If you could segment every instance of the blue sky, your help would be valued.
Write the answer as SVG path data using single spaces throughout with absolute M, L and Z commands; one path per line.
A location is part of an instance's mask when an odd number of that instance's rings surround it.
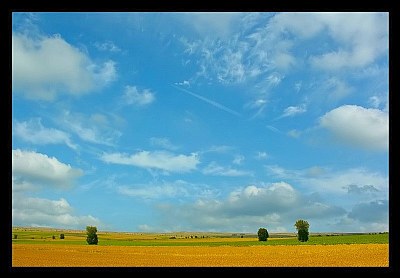
M 190 231 L 256 232 L 260 226 L 272 232 L 293 232 L 296 219 L 308 219 L 311 232 L 355 232 L 388 231 L 389 174 L 388 169 L 389 116 L 388 13 L 110 13 L 12 13 L 12 225 L 84 229 L 86 225 L 95 225 L 101 230 L 156 232 Z

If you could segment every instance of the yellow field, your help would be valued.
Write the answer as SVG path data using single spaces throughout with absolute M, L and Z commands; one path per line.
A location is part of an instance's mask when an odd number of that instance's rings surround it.
M 174 266 L 181 267 L 224 266 L 269 267 L 302 266 L 306 267 L 323 266 L 368 266 L 389 267 L 389 244 L 314 245 L 261 246 L 247 246 L 243 247 L 225 246 L 212 247 L 202 246 L 181 246 L 177 247 L 167 246 L 109 246 L 30 244 L 12 244 L 12 267 L 25 266 L 110 266 L 145 267 Z

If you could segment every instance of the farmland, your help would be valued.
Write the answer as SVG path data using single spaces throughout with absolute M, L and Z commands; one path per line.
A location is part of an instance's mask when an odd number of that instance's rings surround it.
M 12 234 L 17 236 L 12 242 L 12 266 L 19 266 L 389 266 L 389 253 L 388 234 L 312 234 L 309 241 L 302 243 L 298 241 L 294 234 L 272 234 L 267 242 L 259 242 L 255 234 L 207 233 L 180 232 L 170 233 L 131 233 L 99 232 L 99 246 L 88 246 L 85 241 L 86 235 L 84 231 L 74 231 L 47 229 L 14 228 Z M 58 239 L 61 233 L 65 234 L 65 239 Z

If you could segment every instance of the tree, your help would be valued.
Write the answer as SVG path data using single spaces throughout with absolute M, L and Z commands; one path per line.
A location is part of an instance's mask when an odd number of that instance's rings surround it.
M 267 240 L 269 236 L 268 232 L 266 228 L 259 228 L 258 233 L 258 237 L 259 241 L 267 241 Z
M 87 238 L 86 240 L 89 245 L 97 245 L 98 243 L 97 231 L 97 227 L 93 226 L 87 226 L 86 228 L 87 234 Z
M 298 232 L 298 240 L 302 242 L 304 242 L 308 241 L 309 237 L 309 233 L 308 230 L 304 229 L 300 229 Z
M 309 237 L 309 226 L 310 226 L 308 222 L 304 220 L 300 219 L 298 220 L 297 220 L 294 226 L 295 226 L 298 232 L 298 240 L 302 242 L 304 242 L 308 241 Z
M 65 235 L 64 234 L 60 234 L 60 239 L 64 239 L 65 237 Z

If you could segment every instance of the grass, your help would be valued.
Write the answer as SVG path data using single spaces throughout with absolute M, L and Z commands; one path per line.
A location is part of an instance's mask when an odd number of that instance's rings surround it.
M 249 246 L 272 245 L 326 245 L 349 244 L 368 244 L 372 243 L 381 244 L 389 244 L 389 233 L 377 234 L 326 234 L 322 235 L 316 234 L 311 234 L 308 242 L 300 242 L 292 234 L 284 235 L 278 238 L 271 234 L 267 242 L 260 242 L 255 235 L 246 235 L 241 238 L 228 233 L 198 233 L 197 238 L 191 236 L 196 233 L 172 233 L 166 234 L 144 233 L 134 233 L 98 232 L 99 245 L 106 246 L 211 246 Z M 13 228 L 12 235 L 17 235 L 17 239 L 12 239 L 12 244 L 48 244 L 83 245 L 87 245 L 85 231 L 74 231 L 36 228 Z M 65 239 L 58 239 L 61 233 L 65 234 Z M 54 234 L 55 239 L 52 239 Z

